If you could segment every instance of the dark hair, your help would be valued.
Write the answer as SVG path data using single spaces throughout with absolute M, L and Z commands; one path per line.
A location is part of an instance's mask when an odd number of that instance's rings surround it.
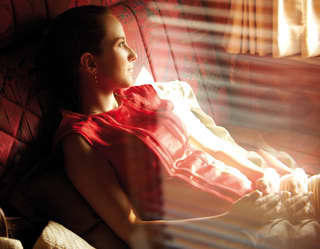
M 59 15 L 50 23 L 44 37 L 38 59 L 38 65 L 40 69 L 42 77 L 41 84 L 46 84 L 61 108 L 68 109 L 74 111 L 78 111 L 79 105 L 77 88 L 78 84 L 78 72 L 81 54 L 88 52 L 96 55 L 101 53 L 101 42 L 105 35 L 105 16 L 109 14 L 108 8 L 101 6 L 97 6 L 87 5 L 70 9 Z

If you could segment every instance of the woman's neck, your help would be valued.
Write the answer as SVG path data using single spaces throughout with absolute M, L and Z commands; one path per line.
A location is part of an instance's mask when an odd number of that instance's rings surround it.
M 84 94 L 81 99 L 81 109 L 82 113 L 89 115 L 90 114 L 96 114 L 106 112 L 111 110 L 117 107 L 119 105 L 118 104 L 113 94 L 113 92 L 103 93 L 97 93 L 95 94 L 91 92 L 91 93 Z

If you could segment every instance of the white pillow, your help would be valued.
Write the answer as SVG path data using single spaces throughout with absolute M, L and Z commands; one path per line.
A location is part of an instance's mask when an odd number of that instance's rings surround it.
M 3 249 L 23 249 L 23 247 L 20 241 L 18 240 L 4 237 L 0 237 L 0 248 Z
M 60 224 L 53 221 L 49 221 L 48 225 L 44 229 L 41 234 L 33 248 L 34 249 L 95 249 L 90 245 L 83 239 L 76 234 L 71 231 Z

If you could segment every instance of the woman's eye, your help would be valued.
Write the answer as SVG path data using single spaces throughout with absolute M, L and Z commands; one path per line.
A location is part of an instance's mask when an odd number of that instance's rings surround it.
M 119 46 L 122 47 L 125 45 L 125 42 L 123 41 L 119 43 Z

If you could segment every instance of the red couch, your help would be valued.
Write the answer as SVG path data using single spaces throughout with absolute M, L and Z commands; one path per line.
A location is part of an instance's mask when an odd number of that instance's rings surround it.
M 216 92 L 224 90 L 209 84 L 214 79 L 209 76 L 216 74 L 214 65 L 216 58 L 214 51 L 214 46 L 201 41 L 209 40 L 210 31 L 198 29 L 196 24 L 210 20 L 203 8 L 201 13 L 193 14 L 180 7 L 205 7 L 207 1 L 191 0 L 180 1 L 176 0 L 164 1 L 142 0 L 41 0 L 25 1 L 5 0 L 0 3 L 1 22 L 0 27 L 0 180 L 1 187 L 0 194 L 0 204 L 5 210 L 8 215 L 20 215 L 28 218 L 31 223 L 42 224 L 37 218 L 44 217 L 58 221 L 85 238 L 95 246 L 102 249 L 107 244 L 114 243 L 121 247 L 125 245 L 113 235 L 109 228 L 102 223 L 86 205 L 69 183 L 64 174 L 63 170 L 58 171 L 52 170 L 61 166 L 62 162 L 57 159 L 48 156 L 51 146 L 49 142 L 57 123 L 54 117 L 50 116 L 51 107 L 48 94 L 37 87 L 38 80 L 35 65 L 35 57 L 41 36 L 47 22 L 66 9 L 87 4 L 103 5 L 110 6 L 111 10 L 123 24 L 129 45 L 137 52 L 138 56 L 135 71 L 136 78 L 143 67 L 151 73 L 155 81 L 185 80 L 190 83 L 200 97 L 202 106 L 206 112 L 212 115 L 212 103 L 216 98 Z M 102 240 L 91 230 L 100 230 L 108 231 L 110 236 L 105 236 Z M 226 111 L 220 113 L 216 111 L 216 119 L 226 117 Z M 71 202 L 76 209 L 65 209 Z M 206 54 L 203 49 L 210 49 L 212 53 Z M 40 169 L 41 173 L 32 174 Z M 32 244 L 32 240 L 25 242 Z

